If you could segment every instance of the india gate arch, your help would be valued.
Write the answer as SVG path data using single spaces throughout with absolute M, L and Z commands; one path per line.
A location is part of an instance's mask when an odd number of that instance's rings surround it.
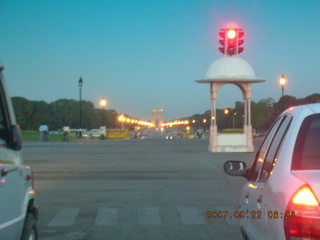
M 161 127 L 162 123 L 164 122 L 163 109 L 153 109 L 151 115 L 150 120 L 154 127 L 159 128 L 157 127 Z

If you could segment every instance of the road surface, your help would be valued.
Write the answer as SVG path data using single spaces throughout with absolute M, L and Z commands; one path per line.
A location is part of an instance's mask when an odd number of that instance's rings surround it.
M 253 157 L 253 153 L 233 153 L 215 154 L 207 152 L 208 140 L 193 140 L 175 139 L 171 141 L 166 141 L 162 139 L 146 139 L 144 140 L 107 141 L 98 142 L 78 143 L 25 143 L 24 150 L 26 163 L 33 167 L 35 179 L 35 185 L 40 205 L 39 228 L 41 240 L 164 240 L 192 240 L 225 239 L 236 240 L 240 239 L 238 222 L 234 219 L 218 220 L 208 220 L 205 218 L 207 210 L 233 210 L 237 208 L 241 186 L 245 183 L 245 178 L 225 176 L 222 166 L 225 160 L 243 160 L 249 163 Z

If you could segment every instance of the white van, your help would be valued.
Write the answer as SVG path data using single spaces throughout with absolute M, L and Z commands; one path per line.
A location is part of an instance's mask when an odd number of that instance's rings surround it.
M 22 140 L 19 126 L 16 123 L 14 112 L 10 98 L 7 93 L 5 82 L 2 73 L 3 69 L 0 65 L 0 240 L 37 240 L 38 236 L 36 224 L 38 212 L 38 208 L 35 198 L 35 191 L 33 187 L 33 178 L 31 168 L 23 165 L 22 146 Z

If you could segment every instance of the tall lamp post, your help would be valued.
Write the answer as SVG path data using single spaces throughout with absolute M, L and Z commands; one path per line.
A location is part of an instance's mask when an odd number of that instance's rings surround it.
M 282 94 L 282 98 L 284 95 L 284 88 L 287 83 L 287 80 L 284 75 L 280 75 L 282 76 L 279 78 L 279 83 L 281 87 Z
M 235 129 L 235 117 L 237 114 L 235 111 L 233 114 L 233 129 Z
M 82 91 L 83 81 L 81 77 L 80 78 L 78 82 L 79 90 L 79 116 L 80 114 L 79 122 L 79 126 L 80 130 L 79 135 L 80 139 L 82 136 L 82 129 L 81 131 L 82 127 Z
M 227 127 L 227 123 L 226 120 L 227 122 L 227 117 L 229 114 L 229 110 L 227 107 L 226 110 L 225 108 L 223 112 L 224 114 L 223 128 L 226 128 Z
M 101 98 L 103 99 L 100 99 L 99 104 L 102 110 L 102 121 L 101 126 L 105 126 L 104 121 L 104 113 L 107 106 L 107 100 L 105 98 Z

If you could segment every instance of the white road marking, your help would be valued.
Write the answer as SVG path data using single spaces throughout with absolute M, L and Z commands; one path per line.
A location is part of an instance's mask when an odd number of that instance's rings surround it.
M 96 219 L 95 224 L 100 226 L 111 225 L 117 225 L 118 215 L 118 209 L 116 208 L 101 208 L 100 210 L 99 208 L 98 214 Z
M 80 208 L 63 208 L 59 210 L 59 211 L 53 218 L 49 224 L 48 226 L 51 227 L 57 227 L 68 226 L 72 226 L 75 222 L 75 220 L 80 211 Z
M 193 225 L 206 224 L 205 218 L 205 214 L 195 207 L 179 207 L 177 208 L 179 212 L 183 223 L 187 225 Z
M 138 212 L 138 214 L 139 222 L 144 225 L 161 225 L 162 223 L 161 218 L 159 212 L 159 208 L 155 207 L 148 207 L 146 208 L 139 208 L 137 212 Z

